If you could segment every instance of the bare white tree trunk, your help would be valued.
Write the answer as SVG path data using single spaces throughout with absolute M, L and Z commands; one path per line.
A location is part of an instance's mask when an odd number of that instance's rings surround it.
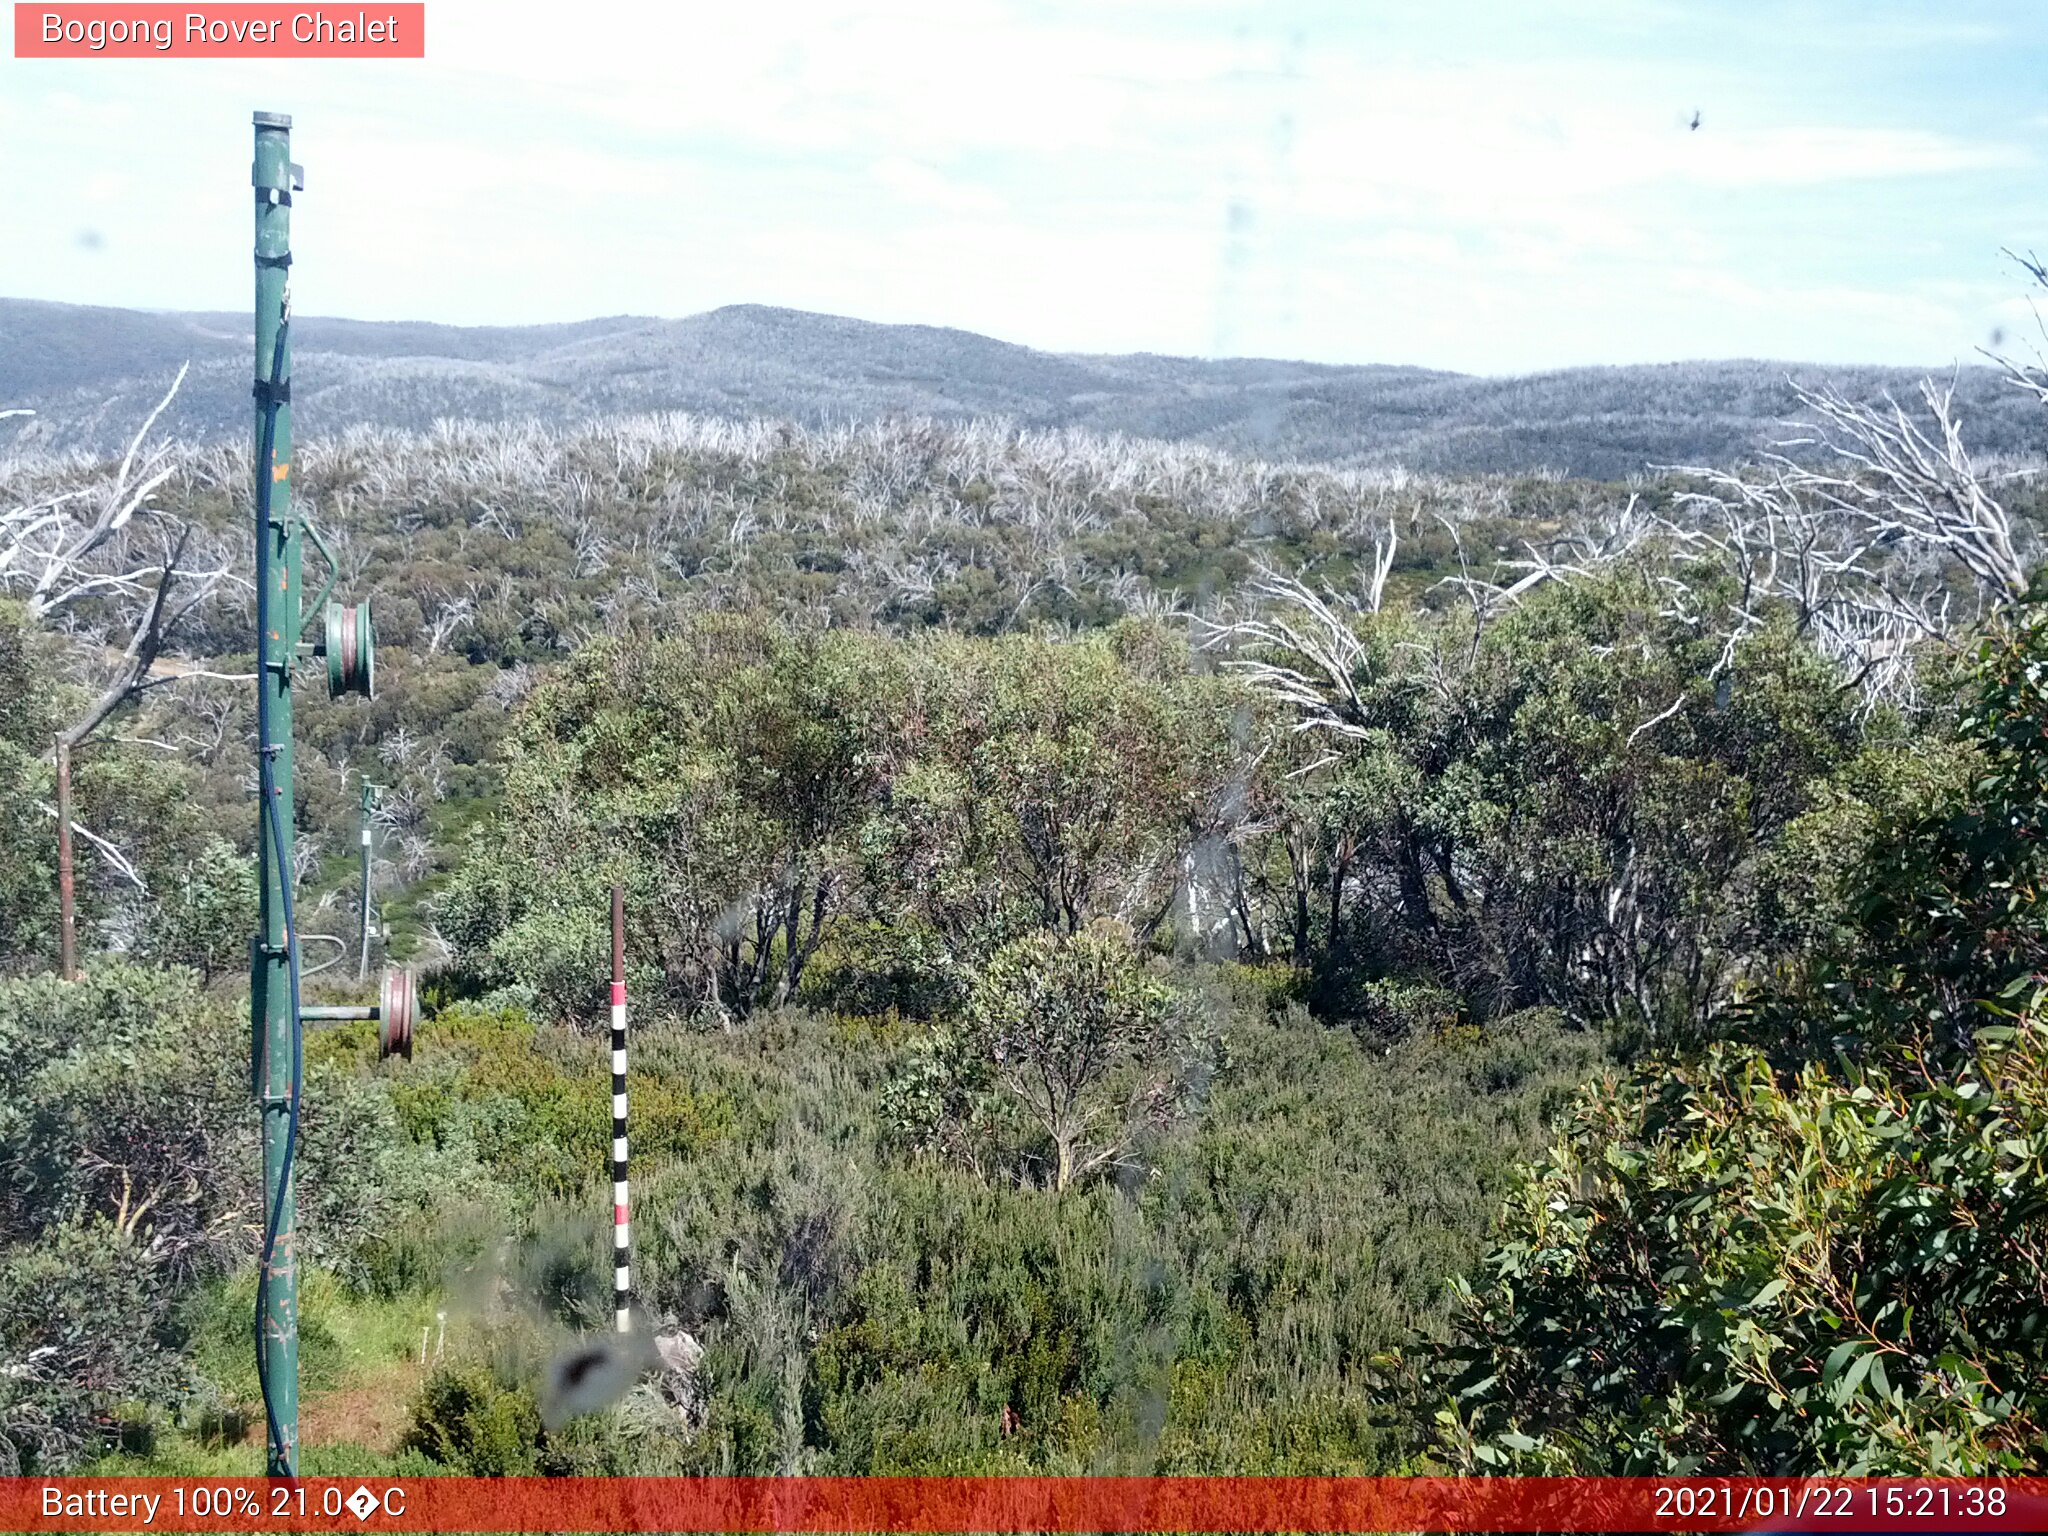
M 72 627 L 99 641 L 112 666 L 104 667 L 93 702 L 60 734 L 69 747 L 85 742 L 121 705 L 190 673 L 158 665 L 179 622 L 213 597 L 230 577 L 232 561 L 191 524 L 152 505 L 152 496 L 175 473 L 169 446 L 146 447 L 149 433 L 186 378 L 187 364 L 142 423 L 117 466 L 101 482 L 0 511 L 0 589 L 22 592 L 30 622 L 47 628 Z M 88 611 L 95 616 L 82 626 L 77 616 Z

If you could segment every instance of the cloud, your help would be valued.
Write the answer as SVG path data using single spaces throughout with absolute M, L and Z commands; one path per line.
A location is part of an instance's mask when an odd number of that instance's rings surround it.
M 948 213 L 979 215 L 1001 213 L 1005 208 L 1004 200 L 990 190 L 956 180 L 925 163 L 902 156 L 889 156 L 869 164 L 868 178 L 901 202 Z
M 1975 338 L 1983 300 L 1930 285 L 2007 278 L 1994 254 L 2038 225 L 2013 183 L 2039 170 L 2034 60 L 2015 37 L 1990 48 L 1969 27 L 1918 33 L 1913 13 L 1807 9 L 1778 21 L 1658 0 L 1565 0 L 1537 15 L 1508 3 L 1334 7 L 1295 0 L 1135 0 L 1093 7 L 1042 0 L 818 0 L 785 6 L 561 8 L 538 0 L 435 0 L 427 61 L 397 65 L 302 61 L 285 76 L 260 63 L 21 68 L 0 102 L 0 139 L 37 152 L 0 156 L 0 199 L 22 233 L 0 249 L 0 292 L 157 306 L 245 302 L 247 105 L 294 111 L 311 184 L 300 214 L 302 308 L 473 321 L 555 319 L 625 310 L 673 314 L 749 299 L 959 325 L 1054 348 L 1201 351 L 1221 339 L 1250 351 L 1486 368 L 1743 349 L 1940 357 Z M 467 257 L 447 270 L 419 268 L 414 233 L 458 229 Z M 84 225 L 107 232 L 105 257 L 81 264 L 69 234 Z M 111 166 L 131 179 L 116 199 L 93 204 L 88 183 Z M 149 135 L 135 133 L 134 76 L 149 72 Z
M 2028 167 L 2033 151 L 2013 143 L 1973 140 L 1926 130 L 1756 120 L 1721 111 L 1698 132 L 1688 131 L 1666 101 L 1608 92 L 1553 68 L 1379 73 L 1327 80 L 1298 109 L 1302 127 L 1296 156 L 1309 187 L 1399 189 L 1450 202 L 1547 201 L 1625 192 L 1649 186 L 1800 187 Z

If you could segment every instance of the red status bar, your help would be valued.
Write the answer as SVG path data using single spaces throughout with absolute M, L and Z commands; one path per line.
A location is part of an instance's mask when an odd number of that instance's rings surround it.
M 1088 1477 L 394 1479 L 0 1478 L 0 1531 L 359 1532 L 1378 1532 L 1893 1532 L 2048 1532 L 2048 1480 L 1657 1478 L 1122 1478 Z

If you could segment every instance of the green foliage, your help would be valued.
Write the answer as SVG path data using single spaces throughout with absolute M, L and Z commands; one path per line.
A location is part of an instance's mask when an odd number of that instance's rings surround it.
M 511 747 L 506 810 L 442 900 L 442 926 L 473 954 L 488 980 L 527 985 L 550 1012 L 589 1012 L 606 956 L 607 884 L 622 877 L 631 889 L 632 942 L 647 1001 L 738 1014 L 793 994 L 844 896 L 857 826 L 877 791 L 873 712 L 886 687 L 877 672 L 886 657 L 853 636 L 800 636 L 748 621 L 706 615 L 673 639 L 645 648 L 593 646 L 533 698 Z
M 260 1158 L 250 1097 L 247 1015 L 202 994 L 193 972 L 100 962 L 71 984 L 46 975 L 0 982 L 0 1270 L 17 1279 L 0 1285 L 0 1336 L 30 1340 L 16 1360 L 50 1344 L 47 1369 L 66 1381 L 62 1403 L 42 1364 L 20 1380 L 36 1386 L 16 1453 L 39 1460 L 88 1456 L 113 1429 L 113 1409 L 127 1399 L 165 1408 L 182 1400 L 183 1297 L 252 1257 L 261 1221 Z M 309 1064 L 298 1163 L 300 1257 L 357 1279 L 367 1277 L 367 1253 L 387 1227 L 418 1208 L 425 1191 L 402 1154 L 396 1121 L 379 1084 L 319 1062 Z M 45 1263 L 73 1263 L 77 1286 L 46 1284 Z M 46 1449 L 36 1413 L 53 1425 Z
M 486 985 L 527 987 L 548 1013 L 588 1013 L 605 960 L 606 885 L 626 882 L 637 996 L 716 1018 L 788 1001 L 822 950 L 834 965 L 826 992 L 924 1011 L 959 985 L 961 968 L 1034 927 L 1074 930 L 1100 915 L 1126 916 L 1148 933 L 1167 920 L 1189 850 L 1207 833 L 1215 799 L 1235 769 L 1230 733 L 1238 693 L 1188 670 L 1185 645 L 1137 627 L 1077 643 L 932 639 L 908 647 L 849 632 L 803 633 L 715 614 L 648 648 L 592 647 L 531 698 L 512 743 L 505 806 L 441 901 L 441 922 Z M 886 950 L 850 939 L 824 951 L 835 927 L 895 935 Z M 848 974 L 856 952 L 872 971 Z
M 385 782 L 378 875 L 400 954 L 438 930 L 456 956 L 437 988 L 472 999 L 424 1022 L 416 1061 L 377 1063 L 369 1028 L 311 1034 L 301 1193 L 306 1255 L 392 1318 L 487 1285 L 485 1309 L 603 1324 L 609 1080 L 597 1045 L 610 883 L 628 885 L 638 1301 L 708 1347 L 692 1429 L 649 1391 L 556 1433 L 539 1430 L 529 1360 L 458 1350 L 422 1393 L 405 1456 L 457 1470 L 1366 1472 L 1414 1464 L 1398 1379 L 1451 1329 L 1443 1277 L 1470 1269 L 1509 1179 L 1616 1039 L 1740 1037 L 1600 1091 L 1519 1193 L 1488 1278 L 1462 1304 L 1470 1374 L 1440 1450 L 1488 1467 L 1989 1466 L 2035 1454 L 2039 1100 L 2036 642 L 2015 642 L 1965 745 L 1928 740 L 1922 719 L 1865 718 L 1793 624 L 1770 616 L 1728 654 L 1699 617 L 1741 596 L 1689 564 L 1694 616 L 1674 612 L 1668 550 L 1534 590 L 1481 625 L 1431 586 L 1462 546 L 1486 558 L 1612 501 L 1611 490 L 1544 478 L 1476 485 L 1239 465 L 1202 454 L 913 425 L 840 436 L 658 422 L 598 435 L 450 433 L 429 443 L 308 446 L 305 467 L 377 576 L 388 666 L 375 704 L 302 699 L 298 813 L 314 862 L 300 910 L 352 912 L 359 781 Z M 100 964 L 72 989 L 41 977 L 0 985 L 0 1332 L 32 1352 L 63 1328 L 108 1330 L 105 1376 L 8 1388 L 18 1457 L 75 1459 L 171 1402 L 181 1351 L 232 1419 L 255 1197 L 244 1018 L 192 977 Z M 86 943 L 234 976 L 248 924 L 245 834 L 246 701 L 195 683 L 151 695 L 132 729 L 185 746 L 173 762 L 106 738 L 79 759 L 80 818 L 135 857 L 149 897 L 81 852 Z M 1259 562 L 1341 586 L 1361 571 L 1366 512 L 1405 529 L 1385 606 L 1339 616 L 1322 714 L 1284 711 L 1242 684 L 1229 640 L 1130 616 L 1235 601 Z M 44 740 L 69 692 L 0 617 L 0 972 L 46 966 L 54 943 Z M 136 1306 L 102 1323 L 84 1296 L 32 1313 L 47 1248 Z M 308 1389 L 330 1390 L 337 1313 L 308 1307 Z M 194 475 L 164 489 L 201 522 L 241 516 Z
M 2048 624 L 2033 606 L 1992 628 L 1960 724 L 1975 771 L 1878 828 L 1859 867 L 1864 894 L 1834 953 L 1747 1011 L 1741 1040 L 1650 1065 L 1625 1087 L 1597 1090 L 1512 1202 L 1502 1243 L 1463 1310 L 1469 1367 L 1446 1419 L 1453 1446 L 1473 1464 L 1582 1471 L 1993 1472 L 2037 1468 L 2048 1451 L 2048 1274 L 2038 1238 L 2048 1214 L 2048 966 L 2043 965 L 2040 820 L 2048 776 Z
M 165 895 L 182 918 L 229 917 L 234 904 L 231 850 L 210 848 L 219 841 L 200 792 L 203 775 L 190 764 L 137 749 L 114 738 L 94 738 L 73 753 L 73 812 L 75 824 L 98 836 L 99 843 L 79 832 L 74 835 L 78 936 L 81 956 L 97 949 L 159 961 L 178 961 L 185 957 L 157 954 L 150 945 Z M 216 969 L 234 969 L 230 939 L 217 923 L 209 932 L 192 931 L 193 960 Z M 217 886 L 192 911 L 186 889 L 197 872 Z M 246 963 L 247 930 L 243 931 L 241 960 Z M 181 936 L 166 932 L 175 945 Z M 46 817 L 51 837 L 55 822 Z
M 953 1013 L 963 1003 L 974 969 L 934 928 L 910 913 L 890 917 L 851 915 L 830 929 L 807 973 L 799 1001 L 807 1007 L 833 1011 L 850 1018 L 935 1020 Z
M 148 887 L 140 890 L 82 833 L 74 838 L 76 917 L 81 950 L 90 954 L 98 937 L 158 959 L 196 965 L 209 976 L 242 962 L 254 917 L 244 917 L 235 881 L 233 849 L 211 834 L 198 794 L 202 777 L 191 765 L 133 751 L 117 741 L 97 740 L 73 754 L 73 822 L 112 843 Z M 20 974 L 54 964 L 58 948 L 57 869 L 53 735 L 64 722 L 71 691 L 61 684 L 61 649 L 26 624 L 20 603 L 0 597 L 0 975 Z
M 145 927 L 144 952 L 160 963 L 191 966 L 206 980 L 247 967 L 250 935 L 257 930 L 258 894 L 255 862 L 220 837 L 211 837 L 196 857 L 187 861 L 167 890 L 160 890 Z
M 1062 1200 L 934 1158 L 904 1159 L 880 1093 L 910 1042 L 784 1014 L 742 1034 L 675 1038 L 741 1107 L 734 1133 L 693 1158 L 636 1177 L 636 1272 L 645 1302 L 704 1341 L 707 1396 L 701 1430 L 677 1470 L 740 1472 L 1365 1472 L 1393 1470 L 1405 1454 L 1399 1429 L 1383 1423 L 1391 1356 L 1441 1329 L 1445 1276 L 1470 1264 L 1513 1161 L 1533 1148 L 1597 1057 L 1597 1042 L 1542 1014 L 1366 1056 L 1346 1034 L 1244 1017 L 1230 1025 L 1231 1070 L 1216 1077 L 1199 1109 L 1147 1142 L 1145 1165 L 1075 1187 Z
M 1448 987 L 1482 1016 L 1541 1004 L 1659 1034 L 1709 1029 L 1742 976 L 1796 936 L 1762 924 L 1759 885 L 1771 850 L 1858 745 L 1850 700 L 1788 622 L 1771 621 L 1744 638 L 1717 679 L 1721 641 L 1670 608 L 1652 562 L 1636 561 L 1539 589 L 1475 633 L 1469 616 L 1364 615 L 1352 622 L 1347 677 L 1319 684 L 1324 702 L 1306 707 L 1311 739 L 1276 742 L 1252 788 L 1265 836 L 1251 854 L 1269 910 L 1292 936 L 1293 955 L 1318 967 L 1317 1002 L 1339 1016 L 1378 1009 L 1359 988 L 1383 980 Z M 1267 660 L 1299 669 L 1315 664 L 1282 646 Z M 1703 577 L 1695 601 L 1716 601 L 1716 578 Z
M 1383 978 L 1360 983 L 1355 1000 L 1344 1011 L 1352 1017 L 1354 1029 L 1367 1044 L 1383 1044 L 1422 1032 L 1436 1032 L 1455 1024 L 1460 1011 L 1460 998 L 1447 988 L 1430 984 Z
M 560 1027 L 540 1026 L 520 1010 L 494 1012 L 459 1004 L 442 1012 L 422 1029 L 415 1069 L 393 1079 L 387 1091 L 398 1121 L 412 1142 L 458 1158 L 471 1159 L 530 1200 L 572 1196 L 605 1171 L 610 1159 L 611 1091 L 606 1059 L 586 1038 Z M 700 1094 L 686 1078 L 665 1068 L 659 1055 L 639 1051 L 632 1086 L 634 1155 L 661 1162 L 693 1155 L 727 1130 L 731 1111 L 714 1095 Z
M 258 1217 L 256 1125 L 249 1099 L 247 1015 L 204 996 L 192 973 L 102 962 L 69 985 L 49 975 L 0 983 L 0 1185 L 11 1197 L 0 1204 L 0 1241 L 33 1241 L 51 1226 L 102 1215 L 141 1242 L 151 1261 L 180 1281 L 215 1272 L 249 1251 Z M 299 1164 L 302 1254 L 346 1269 L 407 1188 L 397 1164 L 397 1125 L 380 1087 L 316 1063 L 309 1065 Z
M 1756 885 L 1757 918 L 1765 952 L 1796 968 L 1856 945 L 1858 913 L 1869 887 L 1865 875 L 1883 837 L 1900 822 L 1932 814 L 1966 784 L 1976 755 L 1967 741 L 1906 733 L 1897 722 L 1880 722 L 1869 733 L 1862 750 L 1834 774 L 1813 786 L 1812 807 L 1793 819 L 1765 855 Z
M 54 774 L 42 756 L 57 725 L 52 694 L 32 648 L 32 638 L 18 602 L 0 598 L 0 975 L 28 969 L 56 953 L 56 854 L 53 824 L 40 810 L 54 792 Z
M 2048 1451 L 2048 1310 L 2038 1236 L 2048 1205 L 2048 1032 L 2033 1011 L 1968 1057 L 1935 1069 L 1924 1055 L 1895 1049 L 1841 1071 L 1818 1064 L 1781 1076 L 1756 1049 L 1726 1043 L 1623 1090 L 1599 1090 L 1510 1204 L 1506 1233 L 1462 1319 L 1475 1362 L 1459 1382 L 1454 1442 L 1476 1466 L 1533 1471 L 1974 1474 L 2031 1470 Z
M 420 1452 L 454 1472 L 466 1476 L 531 1476 L 540 1471 L 535 1445 L 542 1431 L 538 1404 L 529 1388 L 502 1385 L 485 1366 L 438 1368 L 428 1380 L 415 1407 L 413 1423 L 401 1443 L 401 1449 Z
M 894 919 L 913 915 L 963 957 L 983 958 L 1008 940 L 1040 926 L 1073 932 L 1100 916 L 1121 917 L 1148 934 L 1167 919 L 1188 852 L 1208 830 L 1214 799 L 1238 769 L 1230 728 L 1245 699 L 1238 689 L 1189 671 L 1185 645 L 1140 626 L 1124 626 L 1105 637 L 1068 644 L 1013 637 L 990 643 L 938 639 L 911 652 L 911 690 L 889 732 L 894 755 L 887 814 L 874 821 L 864 846 L 874 901 Z
M 306 1265 L 299 1274 L 299 1368 L 303 1399 L 365 1385 L 382 1386 L 414 1360 L 423 1329 L 434 1323 L 443 1298 L 436 1295 L 381 1296 L 357 1287 L 331 1270 Z M 179 1304 L 188 1358 L 216 1398 L 210 1406 L 220 1426 L 232 1417 L 227 1404 L 246 1405 L 251 1420 L 261 1417 L 260 1392 L 249 1336 L 256 1292 L 256 1274 L 252 1265 L 197 1288 Z M 197 1422 L 189 1404 L 179 1417 L 202 1434 L 215 1426 Z
M 974 984 L 954 1045 L 960 1089 L 969 1099 L 993 1091 L 1052 1144 L 1043 1179 L 1056 1191 L 1127 1162 L 1139 1131 L 1169 1123 L 1206 1089 L 1216 1061 L 1171 987 L 1144 967 L 1125 929 L 1100 921 L 1073 934 L 1045 930 L 1014 941 L 993 956 Z M 942 1112 L 952 1109 L 948 1094 L 939 1101 Z
M 1884 836 L 1867 868 L 1863 897 L 1852 909 L 1858 933 L 1847 957 L 1815 978 L 1829 1005 L 1862 1038 L 1923 1040 L 1968 1046 L 1989 1007 L 1997 1013 L 2048 975 L 2048 695 L 2048 573 L 2025 603 L 1995 623 L 1983 641 L 1957 726 L 1958 737 L 1970 750 L 1966 782 Z
M 1221 961 L 1214 966 L 1212 974 L 1217 984 L 1235 1006 L 1251 1010 L 1258 1016 L 1277 1016 L 1283 1014 L 1290 1004 L 1300 1006 L 1309 977 L 1302 969 L 1283 963 L 1252 963 Z
M 242 1225 L 254 1204 L 254 1117 L 249 1111 L 247 1025 L 203 998 L 190 973 L 102 963 L 70 985 L 48 975 L 0 983 L 0 1190 L 0 1241 L 29 1242 L 51 1227 L 103 1215 L 145 1245 L 156 1262 L 197 1272 L 218 1266 L 247 1243 Z
M 160 1267 L 139 1237 L 105 1219 L 64 1220 L 42 1231 L 37 1242 L 0 1248 L 0 1359 L 8 1363 L 0 1373 L 0 1476 L 68 1472 L 93 1451 L 112 1427 L 114 1406 L 129 1400 L 173 1401 L 189 1382 L 189 1371 L 170 1334 L 170 1296 L 160 1279 Z

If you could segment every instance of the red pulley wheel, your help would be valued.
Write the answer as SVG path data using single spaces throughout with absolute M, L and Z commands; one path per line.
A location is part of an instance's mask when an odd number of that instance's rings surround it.
M 380 1009 L 380 1057 L 401 1055 L 409 1062 L 412 1057 L 413 1033 L 417 1007 L 416 979 L 411 970 L 386 970 L 383 978 Z

